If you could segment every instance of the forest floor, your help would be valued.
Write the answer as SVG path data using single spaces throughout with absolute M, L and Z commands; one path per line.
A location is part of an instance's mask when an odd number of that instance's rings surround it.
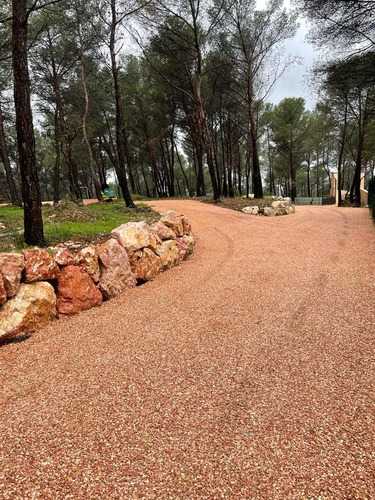
M 238 197 L 230 198 L 222 198 L 218 201 L 215 201 L 210 198 L 199 198 L 204 203 L 213 204 L 221 207 L 239 211 L 246 207 L 253 206 L 258 206 L 259 208 L 263 208 L 271 205 L 274 200 L 271 196 L 266 196 L 262 199 L 255 199 Z
M 255 217 L 195 201 L 151 201 L 156 210 L 174 209 L 189 216 L 197 242 L 195 254 L 180 266 L 159 275 L 157 279 L 75 317 L 59 319 L 24 341 L 0 346 L 0 497 L 6 499 L 41 498 L 216 499 L 375 499 L 375 307 L 375 229 L 368 210 L 327 207 L 297 207 L 295 216 L 271 218 Z
M 43 216 L 45 227 L 45 234 L 48 244 L 54 244 L 70 240 L 87 242 L 104 238 L 116 227 L 127 222 L 140 220 L 153 221 L 158 219 L 159 215 L 147 206 L 143 204 L 138 204 L 137 211 L 126 209 L 123 202 L 109 202 L 93 204 L 88 206 L 81 206 L 71 202 L 63 202 L 59 207 L 43 206 Z M 24 247 L 23 238 L 23 210 L 17 207 L 3 206 L 0 209 L 0 251 L 18 250 Z

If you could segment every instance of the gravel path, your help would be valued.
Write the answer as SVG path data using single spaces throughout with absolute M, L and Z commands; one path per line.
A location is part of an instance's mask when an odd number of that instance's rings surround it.
M 55 322 L 26 341 L 0 346 L 0 498 L 5 499 L 104 499 L 115 498 L 134 499 L 355 499 L 375 498 L 375 232 L 366 210 L 325 207 L 297 207 L 297 215 L 278 218 L 259 218 L 191 201 L 153 202 L 157 209 L 174 208 L 190 216 L 199 243 L 195 255 L 181 266 L 160 276 L 157 280 L 79 316 Z

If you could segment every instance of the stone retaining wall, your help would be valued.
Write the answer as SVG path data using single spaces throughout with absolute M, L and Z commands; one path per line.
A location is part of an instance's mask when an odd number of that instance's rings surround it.
M 104 301 L 112 298 L 141 283 L 154 279 L 159 273 L 179 264 L 193 252 L 195 242 L 193 237 L 190 223 L 185 216 L 170 211 L 162 215 L 160 221 L 150 225 L 145 222 L 133 222 L 125 224 L 113 230 L 110 238 L 102 243 L 83 246 L 77 243 L 69 242 L 45 249 L 38 248 L 25 250 L 21 253 L 0 253 L 0 340 L 34 330 L 59 316 L 72 315 L 99 305 Z

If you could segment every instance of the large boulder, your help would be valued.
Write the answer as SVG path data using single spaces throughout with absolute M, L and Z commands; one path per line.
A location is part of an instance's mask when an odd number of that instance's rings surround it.
M 188 255 L 188 246 L 186 242 L 184 241 L 182 237 L 176 240 L 177 246 L 179 253 L 179 260 L 180 262 L 184 260 Z
M 144 248 L 143 250 L 139 250 L 134 252 L 130 255 L 130 261 L 131 269 L 135 276 L 138 281 L 143 282 L 151 280 L 155 278 L 157 274 L 161 271 L 162 266 L 160 257 L 155 254 L 152 250 L 148 248 Z
M 250 215 L 258 215 L 259 213 L 259 207 L 257 206 L 247 206 L 249 207 L 244 207 L 242 210 L 242 212 Z
M 126 249 L 129 254 L 138 250 L 148 247 L 154 250 L 159 242 L 159 239 L 155 232 L 151 231 L 150 226 L 146 222 L 142 221 L 143 222 L 131 222 L 122 225 L 112 231 L 113 236 L 118 239 L 122 246 Z
M 263 211 L 263 215 L 266 216 L 275 216 L 275 210 L 271 207 L 264 207 Z
M 272 208 L 276 210 L 282 208 L 282 209 L 287 208 L 291 205 L 291 200 L 290 198 L 286 198 L 284 199 L 280 199 L 272 202 Z
M 78 252 L 77 257 L 78 264 L 88 273 L 95 283 L 98 283 L 100 278 L 100 270 L 97 252 L 96 248 L 93 244 L 83 248 Z
M 0 305 L 4 304 L 7 300 L 7 293 L 5 287 L 4 280 L 2 275 L 0 272 Z
M 175 240 L 167 240 L 169 241 L 164 241 L 157 247 L 156 254 L 160 257 L 162 269 L 167 269 L 172 267 L 178 264 L 180 260 L 180 253 L 179 248 Z
M 49 249 L 53 252 L 53 257 L 58 266 L 63 267 L 70 265 L 75 265 L 77 262 L 76 256 L 70 249 L 65 246 L 61 245 Z
M 160 221 L 175 232 L 176 235 L 180 237 L 184 235 L 184 227 L 182 217 L 179 215 L 174 211 L 169 211 L 165 213 L 161 217 Z
M 186 244 L 187 250 L 187 255 L 191 255 L 192 254 L 194 250 L 195 242 L 194 237 L 191 235 L 185 235 L 180 239 Z
M 21 281 L 21 276 L 24 269 L 24 258 L 22 254 L 12 253 L 0 253 L 0 273 L 2 274 L 5 288 L 8 298 L 14 297 L 17 293 L 19 289 Z
M 57 308 L 59 314 L 72 315 L 84 310 L 86 310 L 102 304 L 102 294 L 88 274 L 79 266 L 70 265 L 63 268 L 58 277 Z
M 190 222 L 188 218 L 184 215 L 181 216 L 181 217 L 183 228 L 184 235 L 190 235 L 192 232 L 192 227 Z
M 56 279 L 59 273 L 59 269 L 52 254 L 45 249 L 36 248 L 36 249 L 25 250 L 23 253 L 25 261 L 25 282 L 29 283 L 39 281 L 44 281 Z
M 278 207 L 280 208 L 275 209 L 275 214 L 276 216 L 280 216 L 289 215 L 289 207 Z
M 46 282 L 39 282 L 31 284 L 21 284 L 18 292 L 16 296 L 4 304 L 0 309 L 0 339 L 8 338 L 23 332 L 30 332 L 44 325 L 56 317 L 56 296 L 52 285 Z
M 112 238 L 102 244 L 97 246 L 97 252 L 101 268 L 101 273 L 99 282 L 99 286 L 105 298 L 108 299 L 117 296 L 128 288 L 132 288 L 136 286 L 136 279 L 130 268 L 129 258 L 126 251 L 116 239 Z
M 161 241 L 176 239 L 176 233 L 169 227 L 160 221 L 154 223 L 150 226 L 152 231 L 156 233 L 160 240 L 163 240 Z

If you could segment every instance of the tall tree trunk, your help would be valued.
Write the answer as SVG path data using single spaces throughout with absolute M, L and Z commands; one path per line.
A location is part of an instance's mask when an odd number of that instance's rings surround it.
M 146 195 L 149 199 L 151 197 L 149 188 L 146 175 L 144 168 L 144 167 L 143 163 L 141 169 L 144 182 L 146 191 Z
M 294 132 L 291 132 L 290 142 L 289 159 L 289 194 L 293 202 L 295 202 L 296 194 L 296 169 L 294 164 L 293 147 L 293 142 L 292 133 Z
M 116 138 L 118 162 L 117 163 L 117 175 L 119 184 L 127 207 L 130 208 L 136 208 L 130 194 L 126 172 L 126 150 L 123 109 L 122 104 L 122 97 L 118 77 L 118 70 L 116 58 L 116 31 L 118 24 L 116 5 L 116 0 L 111 0 L 111 21 L 110 44 L 111 68 L 113 81 L 115 101 L 116 121 Z
M 18 191 L 12 170 L 9 157 L 8 147 L 5 134 L 4 123 L 4 118 L 0 102 L 0 158 L 4 165 L 7 183 L 9 191 L 10 196 L 10 200 L 12 204 L 18 206 L 22 206 L 22 202 L 20 197 Z
M 176 153 L 177 157 L 180 167 L 182 174 L 184 178 L 185 183 L 189 196 L 193 196 L 193 192 L 191 188 L 185 171 L 183 167 L 179 152 L 176 143 L 175 145 Z
M 54 114 L 54 125 L 55 133 L 54 137 L 55 147 L 55 160 L 53 172 L 53 201 L 55 205 L 59 202 L 60 198 L 60 182 L 61 160 L 61 147 L 59 127 L 59 111 L 57 105 Z
M 254 114 L 255 114 L 254 107 L 254 95 L 251 81 L 248 86 L 248 107 L 249 129 L 250 137 L 251 141 L 252 165 L 252 177 L 254 196 L 255 198 L 259 199 L 263 198 L 263 191 L 260 167 L 258 148 L 258 143 L 256 122 Z
M 311 161 L 310 153 L 309 153 L 307 161 L 307 193 L 308 197 L 311 197 L 311 181 L 310 177 Z
M 353 181 L 350 192 L 350 201 L 357 207 L 361 207 L 361 189 L 360 191 L 361 176 L 363 153 L 365 141 L 366 128 L 368 115 L 368 93 L 365 98 L 364 109 L 362 109 L 362 97 L 360 94 L 359 101 L 359 106 L 358 129 L 358 140 L 357 153 L 355 163 L 355 169 Z
M 271 151 L 270 134 L 270 130 L 268 125 L 267 127 L 267 151 L 268 155 L 269 171 L 269 190 L 271 195 L 275 195 L 274 177 L 273 168 L 273 164 Z
M 96 159 L 97 157 L 97 165 L 99 176 L 102 191 L 109 187 L 108 186 L 106 175 L 106 163 L 103 154 L 103 142 L 102 137 L 99 137 L 99 143 L 98 145 Z
M 83 197 L 79 182 L 79 177 L 78 168 L 73 156 L 72 144 L 76 135 L 75 131 L 74 134 L 69 134 L 65 133 L 64 139 L 62 143 L 62 150 L 64 158 L 64 163 L 68 178 L 70 194 L 74 200 L 81 200 Z
M 41 195 L 36 162 L 35 141 L 30 96 L 30 80 L 29 76 L 27 47 L 28 35 L 28 25 L 27 0 L 12 0 L 12 57 L 14 81 L 14 96 L 16 115 L 17 142 L 22 188 L 22 196 L 24 207 L 24 239 L 27 244 L 41 246 L 45 245 L 41 204 Z
M 318 150 L 317 149 L 316 158 L 316 196 L 319 197 L 319 191 L 320 187 L 319 178 L 319 164 L 320 154 Z
M 87 128 L 87 119 L 89 111 L 89 98 L 87 86 L 85 65 L 82 53 L 80 57 L 81 81 L 85 102 L 84 111 L 82 117 L 82 128 L 83 138 L 87 148 L 88 153 L 89 169 L 90 175 L 92 179 L 95 189 L 96 196 L 98 200 L 102 201 L 101 187 L 98 178 L 97 174 L 94 167 L 94 158 L 92 148 L 88 137 Z
M 237 141 L 237 145 L 238 165 L 238 192 L 241 197 L 242 194 L 242 158 L 240 145 L 239 138 Z
M 53 201 L 56 206 L 60 199 L 60 187 L 61 165 L 62 138 L 63 124 L 62 101 L 60 87 L 60 79 L 58 73 L 54 55 L 54 48 L 50 31 L 48 28 L 47 32 L 48 48 L 50 55 L 52 70 L 52 84 L 55 100 L 54 125 L 55 160 L 52 183 L 53 185 Z

